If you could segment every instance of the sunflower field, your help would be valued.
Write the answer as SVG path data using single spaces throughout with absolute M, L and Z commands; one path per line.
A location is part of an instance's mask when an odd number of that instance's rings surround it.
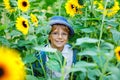
M 65 80 L 66 75 L 70 74 L 70 76 L 69 80 L 120 80 L 120 0 L 0 0 L 0 46 L 1 44 L 0 51 L 0 80 Z M 48 24 L 49 20 L 52 16 L 57 16 L 55 15 L 64 16 L 72 26 L 75 32 L 74 37 L 70 38 L 68 43 L 72 44 L 72 48 L 76 49 L 77 53 L 77 62 L 70 68 L 64 69 L 64 63 L 63 65 L 59 65 L 56 61 L 57 60 L 56 55 L 51 55 L 53 59 L 47 63 L 47 65 L 51 70 L 56 71 L 60 71 L 63 75 L 59 78 L 55 77 L 51 77 L 50 73 L 49 76 L 46 71 L 42 65 L 38 70 L 40 71 L 41 75 L 37 76 L 34 75 L 32 63 L 36 61 L 38 59 L 33 55 L 43 49 L 44 49 L 44 45 L 48 43 L 48 35 L 50 28 Z M 45 50 L 49 53 L 54 52 L 54 50 Z M 57 57 L 58 57 L 60 62 L 62 62 L 58 54 Z M 38 62 L 41 63 L 41 61 Z

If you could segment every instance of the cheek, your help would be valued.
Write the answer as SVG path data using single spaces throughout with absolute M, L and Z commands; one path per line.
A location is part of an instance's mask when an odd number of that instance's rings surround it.
M 65 42 L 69 41 L 68 40 L 68 39 L 69 38 L 65 39 Z
M 65 38 L 63 39 L 66 41 L 68 41 L 68 36 Z
M 50 34 L 49 39 L 51 42 L 53 39 L 53 38 Z

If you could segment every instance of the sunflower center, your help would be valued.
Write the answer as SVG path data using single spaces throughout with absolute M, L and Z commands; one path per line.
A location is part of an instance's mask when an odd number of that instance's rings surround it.
M 27 26 L 24 20 L 22 23 L 25 28 L 27 28 Z
M 106 7 L 107 9 L 111 9 L 114 5 L 114 0 L 109 0 Z
M 0 68 L 0 76 L 1 78 L 4 74 L 4 72 L 3 68 Z
M 27 6 L 27 2 L 23 1 L 25 2 L 22 2 L 22 4 L 25 8 Z
M 71 6 L 72 10 L 74 7 L 73 3 Z
M 120 50 L 118 53 L 119 57 L 120 55 Z
M 76 11 L 77 13 L 78 9 L 76 6 Z

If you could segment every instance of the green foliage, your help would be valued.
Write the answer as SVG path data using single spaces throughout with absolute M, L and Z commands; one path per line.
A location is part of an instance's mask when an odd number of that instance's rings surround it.
M 26 78 L 28 80 L 37 80 L 39 79 L 31 75 L 27 75 Z M 42 78 L 39 80 L 44 80 Z
M 83 8 L 79 9 L 83 13 L 81 14 L 76 14 L 72 17 L 67 14 L 66 11 L 65 6 L 67 2 L 67 0 L 29 0 L 30 4 L 30 8 L 27 12 L 23 12 L 17 8 L 17 0 L 10 0 L 11 7 L 14 7 L 15 11 L 16 12 L 12 12 L 12 13 L 5 9 L 5 4 L 4 6 L 3 1 L 0 0 L 0 45 L 3 46 L 7 46 L 18 50 L 26 66 L 26 71 L 27 73 L 26 80 L 59 80 L 56 76 L 55 78 L 51 77 L 52 73 L 48 75 L 46 71 L 45 72 L 44 67 L 41 69 L 37 69 L 44 75 L 35 77 L 33 73 L 33 67 L 31 66 L 33 62 L 38 61 L 38 63 L 42 62 L 35 57 L 35 53 L 43 50 L 47 52 L 46 54 L 49 58 L 50 59 L 46 64 L 49 69 L 53 71 L 61 72 L 62 74 L 60 80 L 64 80 L 64 77 L 70 73 L 70 80 L 74 80 L 72 79 L 79 80 L 119 80 L 120 78 L 119 74 L 120 72 L 120 65 L 116 58 L 114 54 L 114 51 L 115 47 L 120 46 L 120 10 L 113 16 L 111 16 L 103 15 L 103 10 L 98 10 L 98 5 L 94 5 L 94 1 L 98 1 L 100 4 L 100 0 L 78 0 L 79 5 L 84 5 Z M 48 34 L 50 30 L 50 26 L 48 24 L 50 17 L 55 15 L 59 15 L 63 16 L 68 19 L 69 22 L 72 26 L 75 32 L 74 36 L 70 37 L 69 42 L 69 43 L 73 45 L 72 48 L 78 49 L 77 50 L 77 62 L 70 68 L 65 68 L 66 61 L 64 60 L 63 59 L 61 54 L 55 50 L 46 48 L 43 46 L 48 43 Z M 21 32 L 16 29 L 16 20 L 18 16 L 22 16 L 27 19 L 28 19 L 29 27 L 29 31 L 27 35 L 23 35 Z M 30 15 L 32 13 L 37 16 L 38 22 L 38 27 L 34 27 L 36 26 L 31 22 Z M 110 8 L 116 3 L 109 2 L 106 8 Z M 120 4 L 120 0 L 116 0 L 119 2 L 119 6 Z M 104 6 L 106 3 L 105 1 Z

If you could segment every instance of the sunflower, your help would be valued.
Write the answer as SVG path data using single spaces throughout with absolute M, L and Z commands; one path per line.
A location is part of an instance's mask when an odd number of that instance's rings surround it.
M 119 3 L 115 0 L 109 0 L 107 4 L 106 9 L 103 13 L 103 14 L 108 16 L 109 17 L 114 15 L 118 12 L 120 8 L 119 7 Z M 104 0 L 101 0 L 99 4 L 98 2 L 98 7 L 99 5 L 98 9 L 103 10 L 104 10 Z
M 31 20 L 37 28 L 38 25 L 38 22 L 37 17 L 33 14 L 31 12 L 30 17 L 31 15 Z
M 78 13 L 83 13 L 78 10 L 78 9 L 83 7 L 83 5 L 80 5 L 78 2 L 78 0 L 72 0 L 68 1 L 65 5 L 66 13 L 73 17 L 74 15 Z
M 18 8 L 24 12 L 27 11 L 30 5 L 29 6 L 29 1 L 27 0 L 18 0 Z
M 26 75 L 24 63 L 22 61 L 20 56 L 18 52 L 12 49 L 11 49 L 4 47 L 0 47 L 0 80 L 25 80 L 25 75 Z
M 12 13 L 13 12 L 16 10 L 10 5 L 10 0 L 3 0 L 5 7 L 5 9 Z
M 28 20 L 23 17 L 18 17 L 16 21 L 16 28 L 20 31 L 25 35 L 27 34 L 29 29 Z
M 115 54 L 118 61 L 120 61 L 120 46 L 119 46 L 115 48 Z

